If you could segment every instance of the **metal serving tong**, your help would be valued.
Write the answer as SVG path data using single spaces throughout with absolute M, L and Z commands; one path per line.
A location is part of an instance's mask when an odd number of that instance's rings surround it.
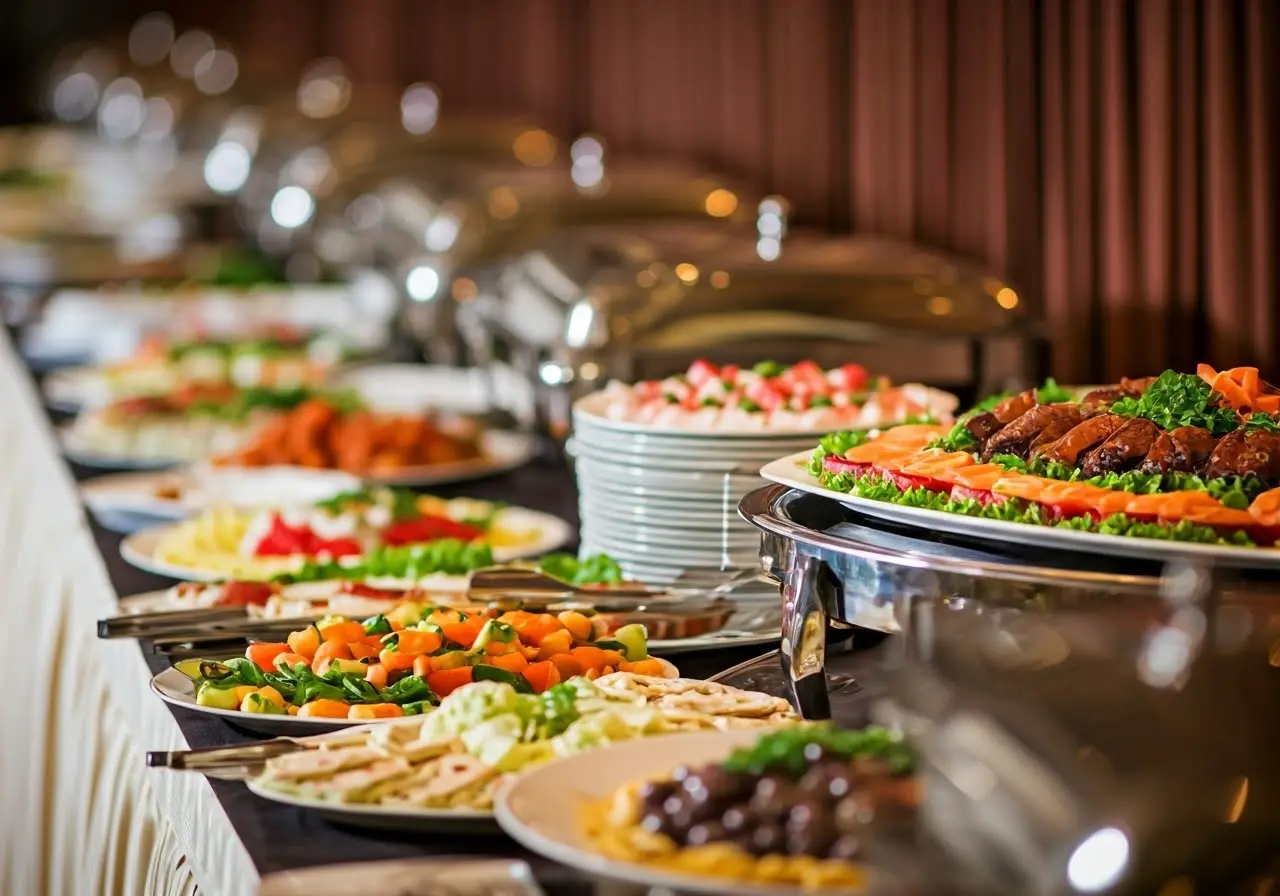
M 333 746 L 364 744 L 368 731 L 367 727 L 358 727 L 306 737 L 280 737 L 236 746 L 170 751 L 147 751 L 146 756 L 146 767 L 197 772 L 213 778 L 240 779 L 257 773 L 267 760 L 290 753 L 327 744 Z
M 671 587 L 658 588 L 645 586 L 591 587 L 576 586 L 535 570 L 504 565 L 476 570 L 471 574 L 465 598 L 476 605 L 543 610 L 559 604 L 588 604 L 599 612 L 633 612 L 691 613 L 706 610 L 724 596 L 759 576 L 755 570 L 741 571 L 723 579 L 694 587 L 681 587 L 680 579 Z M 294 631 L 316 620 L 314 615 L 280 619 L 267 619 L 250 616 L 246 607 L 234 606 L 125 615 L 99 620 L 98 633 L 100 638 L 143 638 L 155 641 L 158 652 L 172 653 L 180 645 L 218 641 L 234 641 L 250 635 L 263 636 Z

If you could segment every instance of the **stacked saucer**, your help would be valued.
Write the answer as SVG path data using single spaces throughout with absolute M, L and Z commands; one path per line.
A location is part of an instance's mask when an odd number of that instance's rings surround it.
M 589 396 L 574 407 L 574 433 L 568 449 L 574 460 L 579 494 L 583 555 L 606 553 L 615 558 L 631 578 L 656 583 L 713 577 L 758 566 L 759 533 L 736 514 L 739 498 L 760 484 L 758 469 L 774 459 L 816 446 L 818 434 L 674 430 L 610 419 L 599 412 L 597 396 Z

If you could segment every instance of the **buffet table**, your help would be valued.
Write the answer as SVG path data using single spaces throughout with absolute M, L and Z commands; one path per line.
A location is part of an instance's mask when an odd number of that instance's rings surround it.
M 596 885 L 569 870 L 526 853 L 504 838 L 404 835 L 339 829 L 303 812 L 256 798 L 241 784 L 143 767 L 143 752 L 230 745 L 254 739 L 216 720 L 169 708 L 149 691 L 148 678 L 168 664 L 133 641 L 96 639 L 94 621 L 115 613 L 116 597 L 167 586 L 168 581 L 136 571 L 119 560 L 118 537 L 97 528 L 82 510 L 74 480 L 91 472 L 66 469 L 32 384 L 7 337 L 0 338 L 0 560 L 6 572 L 7 617 L 0 639 L 6 661 L 19 677 L 5 715 L 6 744 L 0 755 L 0 787 L 7 813 L 27 823 L 6 825 L 0 836 L 0 892 L 64 894 L 252 894 L 262 877 L 275 872 L 329 863 L 431 857 L 509 857 L 527 859 L 547 892 L 596 892 Z M 549 449 L 545 458 L 503 477 L 439 491 L 514 502 L 576 520 L 574 485 L 557 449 Z M 681 671 L 702 678 L 759 654 L 759 647 L 681 655 Z

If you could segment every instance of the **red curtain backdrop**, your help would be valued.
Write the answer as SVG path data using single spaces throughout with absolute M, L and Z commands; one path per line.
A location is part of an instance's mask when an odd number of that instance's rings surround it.
M 790 197 L 801 220 L 834 229 L 897 235 L 980 259 L 1017 286 L 1022 299 L 1046 318 L 1053 334 L 1055 373 L 1074 382 L 1105 380 L 1206 360 L 1218 366 L 1253 364 L 1280 378 L 1280 316 L 1277 311 L 1277 145 L 1280 9 L 1278 0 L 271 0 L 213 5 L 191 2 L 175 11 L 184 22 L 212 26 L 245 54 L 250 68 L 289 78 L 320 54 L 342 57 L 358 80 L 396 86 L 424 79 L 439 85 L 445 108 L 530 114 L 564 135 L 590 131 L 604 135 L 611 149 L 693 157 Z

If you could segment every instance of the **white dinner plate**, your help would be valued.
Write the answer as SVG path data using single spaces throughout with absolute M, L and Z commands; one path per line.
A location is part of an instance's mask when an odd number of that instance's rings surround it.
M 261 786 L 255 778 L 245 782 L 249 790 L 257 796 L 270 801 L 314 812 L 332 823 L 376 830 L 387 830 L 445 834 L 501 834 L 493 812 L 473 809 L 425 808 L 405 808 L 372 804 L 346 803 L 307 798 L 283 793 Z
M 657 440 L 648 438 L 622 437 L 614 433 L 587 428 L 574 430 L 573 437 L 587 451 L 623 453 L 638 456 L 701 459 L 777 456 L 782 451 L 792 453 L 817 444 L 820 437 L 806 435 L 801 437 L 753 442 L 730 441 L 715 439 L 695 440 Z
M 776 452 L 764 451 L 732 456 L 721 454 L 711 454 L 707 456 L 633 454 L 625 452 L 596 449 L 576 439 L 571 439 L 566 446 L 567 453 L 579 461 L 634 469 L 700 473 L 752 475 L 765 463 L 779 456 Z
M 575 534 L 573 528 L 565 521 L 549 514 L 516 507 L 507 507 L 498 512 L 505 521 L 502 528 L 515 532 L 530 532 L 535 536 L 522 544 L 493 549 L 495 561 L 500 563 L 547 554 L 566 544 Z M 141 530 L 126 537 L 120 544 L 121 557 L 132 565 L 149 573 L 189 581 L 216 581 L 226 578 L 225 573 L 170 563 L 155 557 L 160 539 L 179 524 L 170 523 Z
M 695 767 L 723 760 L 732 750 L 754 744 L 764 733 L 759 729 L 735 730 L 676 734 L 620 743 L 560 759 L 535 768 L 508 783 L 497 795 L 494 815 L 504 831 L 523 846 L 547 858 L 591 874 L 650 888 L 725 896 L 794 896 L 798 891 L 795 886 L 755 884 L 678 873 L 609 858 L 596 850 L 581 828 L 581 818 L 587 804 L 608 800 L 619 788 L 634 780 L 665 775 L 680 765 Z M 823 894 L 841 894 L 859 891 L 829 889 Z
M 617 522 L 593 513 L 583 513 L 584 524 L 592 529 L 598 539 L 627 542 L 633 541 L 639 544 L 676 551 L 687 551 L 695 547 L 702 549 L 713 545 L 754 551 L 759 542 L 759 532 L 746 523 L 736 523 L 727 527 L 713 526 L 702 528 L 637 524 L 633 522 Z
M 533 390 L 528 380 L 509 368 L 495 368 L 491 371 L 411 364 L 368 363 L 352 365 L 335 372 L 330 381 L 337 388 L 354 390 L 367 405 L 392 413 L 423 413 L 440 410 L 463 415 L 479 415 L 495 409 L 505 410 L 521 420 L 530 418 L 534 412 Z
M 776 460 L 762 469 L 761 475 L 770 481 L 813 494 L 829 498 L 866 515 L 923 528 L 982 539 L 1083 553 L 1096 553 L 1161 562 L 1177 560 L 1198 560 L 1239 568 L 1280 568 L 1280 548 L 1253 548 L 1210 545 L 1113 535 L 967 516 L 921 508 L 910 507 L 853 496 L 826 488 L 807 471 L 808 454 L 797 454 Z
M 667 655 L 730 647 L 761 645 L 777 642 L 780 637 L 780 605 L 773 601 L 744 602 L 721 630 L 709 634 L 677 639 L 651 639 L 648 643 L 649 652 Z M 165 589 L 123 597 L 118 600 L 119 615 L 123 616 L 188 609 L 174 603 Z M 748 585 L 739 590 L 745 592 Z M 758 591 L 752 591 L 753 598 Z
M 263 734 L 301 736 L 352 727 L 358 725 L 383 724 L 403 720 L 403 718 L 355 721 L 342 719 L 328 719 L 248 713 L 200 705 L 196 703 L 196 687 L 193 681 L 171 666 L 151 678 L 150 687 L 165 702 L 191 711 L 219 718 L 242 729 Z
M 196 687 L 194 682 L 175 668 L 171 666 L 154 676 L 150 683 L 151 690 L 168 704 L 206 715 L 218 717 L 235 726 L 245 730 L 274 735 L 304 736 L 358 726 L 387 724 L 405 720 L 403 716 L 389 719 L 365 720 L 331 719 L 249 713 L 201 705 L 196 702 Z M 668 661 L 658 658 L 665 668 L 665 678 L 680 678 L 678 668 Z
M 131 532 L 159 522 L 180 520 L 215 506 L 254 509 L 310 505 L 342 493 L 355 491 L 363 487 L 360 478 L 340 471 L 318 470 L 300 467 L 220 468 L 198 466 L 179 471 L 119 473 L 100 476 L 80 484 L 81 497 L 100 523 L 113 531 Z M 147 521 L 127 529 L 111 526 L 109 521 Z M 160 497 L 159 493 L 166 490 L 181 492 L 180 498 Z

